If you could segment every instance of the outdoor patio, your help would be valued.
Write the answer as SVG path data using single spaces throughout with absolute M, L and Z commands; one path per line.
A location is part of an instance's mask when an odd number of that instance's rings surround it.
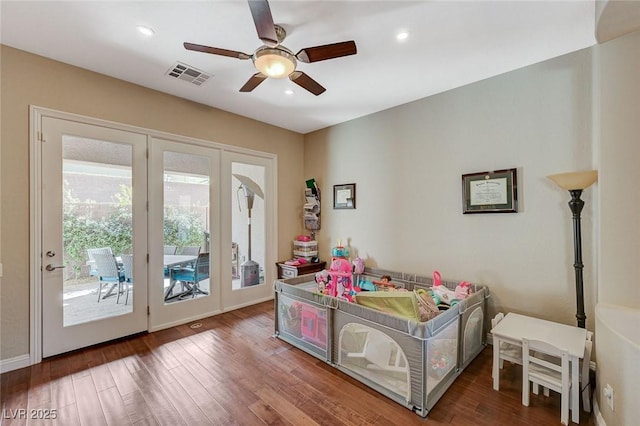
M 63 293 L 64 326 L 70 326 L 82 323 L 125 314 L 132 312 L 133 306 L 134 290 L 135 286 L 131 287 L 128 303 L 125 306 L 126 294 L 122 292 L 119 303 L 116 304 L 116 295 L 115 290 L 112 295 L 98 302 L 98 290 L 99 286 L 97 280 L 90 281 L 80 282 L 74 283 L 66 282 L 64 286 Z M 209 279 L 200 282 L 200 286 L 204 291 L 209 291 Z M 240 278 L 232 280 L 232 289 L 236 290 L 240 289 Z M 169 279 L 164 279 L 164 291 L 169 287 Z M 103 286 L 103 295 L 107 293 L 108 289 L 112 286 Z M 168 303 L 177 303 L 184 300 L 178 298 Z M 195 297 L 203 297 L 203 295 L 199 295 Z

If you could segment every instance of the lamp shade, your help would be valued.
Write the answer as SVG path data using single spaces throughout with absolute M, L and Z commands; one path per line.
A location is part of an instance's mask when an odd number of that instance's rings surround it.
M 598 178 L 598 170 L 593 170 L 589 171 L 570 172 L 555 174 L 546 176 L 563 189 L 568 190 L 582 190 L 587 188 L 596 182 Z

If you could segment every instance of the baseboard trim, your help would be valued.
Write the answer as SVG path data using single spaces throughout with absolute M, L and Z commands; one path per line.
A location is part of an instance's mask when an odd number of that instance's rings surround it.
M 0 360 L 0 374 L 11 371 L 30 366 L 30 354 L 25 354 L 19 356 L 7 359 Z
M 598 404 L 596 398 L 593 398 L 593 404 L 592 402 L 593 409 L 593 413 L 595 418 L 595 422 L 597 426 L 606 426 L 606 423 L 600 412 Z

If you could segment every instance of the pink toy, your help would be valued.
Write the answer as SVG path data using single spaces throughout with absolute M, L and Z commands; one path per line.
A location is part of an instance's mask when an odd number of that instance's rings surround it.
M 329 274 L 330 278 L 327 284 L 327 294 L 336 297 L 343 298 L 353 303 L 353 297 L 355 293 L 352 277 L 351 269 L 351 265 L 349 261 L 343 258 L 333 258 L 328 274 Z
M 305 303 L 303 303 L 301 311 L 301 332 L 303 340 L 308 340 L 324 349 L 326 348 L 327 342 L 327 336 L 326 332 L 327 328 L 326 311 L 319 309 L 317 309 Z
M 357 257 L 352 261 L 352 262 L 354 269 L 354 274 L 358 275 L 363 273 L 364 271 L 365 265 L 364 267 L 364 262 L 361 258 Z
M 433 292 L 439 296 L 441 301 L 442 302 L 450 306 L 452 302 L 461 300 L 466 298 L 471 292 L 471 285 L 469 282 L 463 281 L 457 286 L 455 290 L 451 290 L 444 286 L 441 281 L 441 277 L 440 273 L 436 270 L 433 274 L 433 279 L 434 283 L 432 288 Z
M 467 298 L 471 292 L 471 283 L 464 281 L 463 281 L 455 288 L 454 293 L 454 298 L 460 300 Z

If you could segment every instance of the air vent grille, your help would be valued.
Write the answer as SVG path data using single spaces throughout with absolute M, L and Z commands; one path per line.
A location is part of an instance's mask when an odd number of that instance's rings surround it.
M 170 77 L 179 79 L 193 84 L 199 86 L 206 82 L 206 81 L 212 76 L 208 74 L 189 65 L 180 62 L 176 62 L 167 72 L 166 75 L 170 76 Z

